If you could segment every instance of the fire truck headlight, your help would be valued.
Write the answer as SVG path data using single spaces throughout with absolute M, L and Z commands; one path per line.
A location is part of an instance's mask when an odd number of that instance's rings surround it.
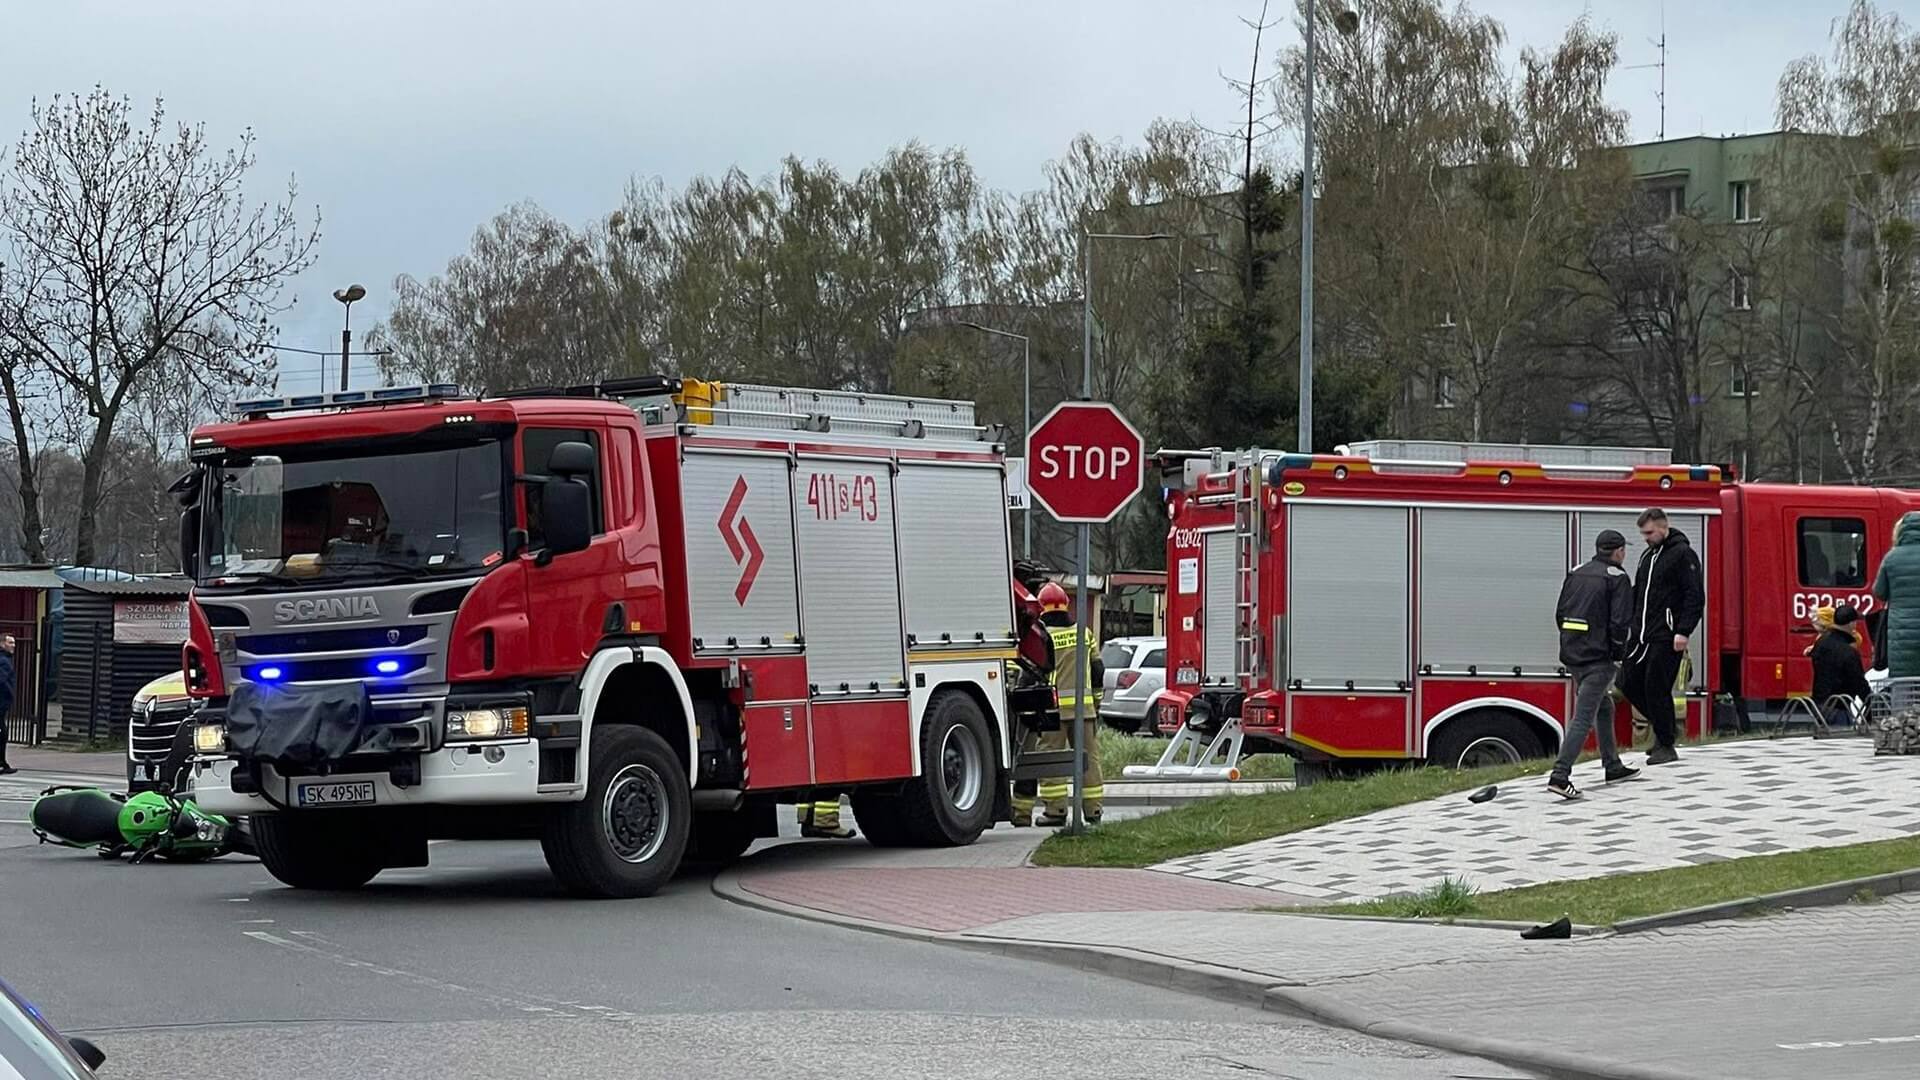
M 523 737 L 529 732 L 529 712 L 523 705 L 467 709 L 451 712 L 447 718 L 447 740 L 452 741 Z
M 222 752 L 225 748 L 225 734 L 223 725 L 215 724 L 202 724 L 194 727 L 193 738 L 194 749 L 199 753 L 209 754 Z

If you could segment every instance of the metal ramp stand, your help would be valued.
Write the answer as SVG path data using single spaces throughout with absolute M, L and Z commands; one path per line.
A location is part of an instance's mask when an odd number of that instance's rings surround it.
M 1242 752 L 1244 734 L 1239 717 L 1226 718 L 1212 735 L 1190 723 L 1183 725 L 1155 765 L 1129 765 L 1122 770 L 1127 779 L 1234 781 L 1241 777 L 1237 764 Z

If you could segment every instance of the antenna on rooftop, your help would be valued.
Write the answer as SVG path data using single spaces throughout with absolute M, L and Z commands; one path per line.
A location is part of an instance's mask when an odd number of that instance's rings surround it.
M 1661 9 L 1661 32 L 1657 39 L 1647 40 L 1658 49 L 1659 59 L 1656 63 L 1625 66 L 1622 70 L 1638 70 L 1657 69 L 1659 74 L 1658 90 L 1656 95 L 1659 108 L 1659 122 L 1657 139 L 1663 141 L 1666 136 L 1666 77 L 1668 62 L 1668 50 L 1664 6 L 1663 2 Z

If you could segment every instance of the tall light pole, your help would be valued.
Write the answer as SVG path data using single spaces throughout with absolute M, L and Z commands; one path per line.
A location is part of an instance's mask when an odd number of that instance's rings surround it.
M 1305 34 L 1305 83 L 1303 137 L 1303 178 L 1301 196 L 1301 262 L 1300 341 L 1297 438 L 1299 452 L 1309 454 L 1313 452 L 1313 236 L 1314 202 L 1314 86 L 1317 64 L 1315 38 L 1315 3 L 1308 0 Z M 1337 0 L 1332 0 L 1335 26 L 1343 36 L 1351 36 L 1359 27 L 1359 16 Z
M 356 283 L 333 292 L 334 298 L 343 304 L 345 311 L 345 322 L 343 326 L 341 352 L 341 367 L 339 389 L 343 391 L 347 389 L 349 382 L 351 331 L 350 312 L 352 303 L 362 299 L 366 296 L 366 289 L 361 285 Z
M 971 321 L 963 321 L 959 324 L 983 333 L 1020 340 L 1023 350 L 1023 415 L 1022 438 L 1023 444 L 1031 429 L 1031 361 L 1030 340 L 1028 336 L 990 327 Z M 1023 512 L 1023 558 L 1031 560 L 1032 506 L 1030 496 Z M 1023 468 L 1027 465 L 1023 451 Z
M 1092 384 L 1091 340 L 1093 320 L 1092 308 L 1091 252 L 1094 240 L 1156 241 L 1174 238 L 1172 234 L 1162 233 L 1137 234 L 1099 233 L 1082 230 L 1083 304 L 1083 362 L 1081 400 L 1091 400 Z M 1090 680 L 1091 665 L 1088 626 L 1087 580 L 1090 574 L 1090 526 L 1083 523 L 1077 526 L 1078 579 L 1076 593 L 1076 617 L 1080 679 Z M 1083 799 L 1086 745 L 1084 721 L 1088 695 L 1076 693 L 1072 734 L 1073 758 L 1073 790 L 1071 814 L 1066 832 L 1077 833 L 1085 830 Z

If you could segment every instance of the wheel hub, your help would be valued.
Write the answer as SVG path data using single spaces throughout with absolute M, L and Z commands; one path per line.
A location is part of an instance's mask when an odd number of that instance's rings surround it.
M 645 862 L 659 851 L 666 837 L 669 812 L 665 786 L 656 772 L 646 765 L 635 764 L 624 767 L 609 784 L 603 806 L 603 821 L 606 837 L 615 854 L 624 861 L 631 863 Z
M 972 731 L 965 727 L 956 725 L 948 730 L 942 741 L 940 764 L 943 793 L 952 809 L 963 812 L 970 811 L 977 802 L 984 784 L 983 756 L 977 739 Z

